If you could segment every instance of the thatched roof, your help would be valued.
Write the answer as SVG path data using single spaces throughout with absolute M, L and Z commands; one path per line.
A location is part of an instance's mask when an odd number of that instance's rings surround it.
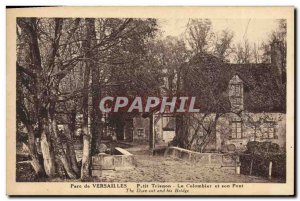
M 196 96 L 199 101 L 200 110 L 203 112 L 214 112 L 222 110 L 226 111 L 230 111 L 230 106 L 228 94 L 228 85 L 233 76 L 237 75 L 242 79 L 244 86 L 244 110 L 251 112 L 286 112 L 285 96 L 286 92 L 285 86 L 278 86 L 276 83 L 276 79 L 272 70 L 273 66 L 270 64 L 230 64 L 221 62 L 215 57 L 208 55 L 196 57 L 190 61 L 188 65 L 184 69 L 183 79 L 184 81 L 184 91 L 187 91 L 187 95 L 192 96 Z

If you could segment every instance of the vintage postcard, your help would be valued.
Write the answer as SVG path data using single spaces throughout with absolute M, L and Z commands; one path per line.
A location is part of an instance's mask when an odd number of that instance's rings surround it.
M 242 195 L 294 195 L 294 135 L 294 7 L 46 7 L 29 8 L 7 8 L 7 195 L 124 195 L 128 196 L 155 195 L 167 196 Z

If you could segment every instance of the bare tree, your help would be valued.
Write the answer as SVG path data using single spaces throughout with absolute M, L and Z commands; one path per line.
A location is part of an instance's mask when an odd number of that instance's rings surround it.
M 106 66 L 123 65 L 129 60 L 126 54 L 135 55 L 130 62 L 140 57 L 138 47 L 142 45 L 148 37 L 152 37 L 156 29 L 156 21 L 152 19 L 103 19 L 93 23 L 94 19 L 87 19 L 89 26 L 79 19 L 45 18 L 18 18 L 18 53 L 17 58 L 18 80 L 17 107 L 18 120 L 26 126 L 30 140 L 28 144 L 33 160 L 34 169 L 38 175 L 46 174 L 49 178 L 63 172 L 56 172 L 57 166 L 61 165 L 69 178 L 77 178 L 79 172 L 75 155 L 72 137 L 74 130 L 74 122 L 69 123 L 70 128 L 66 127 L 65 132 L 61 133 L 58 129 L 58 116 L 63 115 L 67 121 L 74 121 L 75 118 L 66 118 L 70 116 L 76 116 L 77 108 L 83 100 L 83 109 L 87 108 L 84 104 L 89 104 L 89 96 L 95 104 L 100 92 L 99 81 L 109 76 L 101 74 Z M 89 135 L 86 116 L 99 117 L 95 111 L 85 111 L 85 133 Z M 84 168 L 86 177 L 88 176 L 90 155 L 85 155 Z M 42 157 L 37 153 L 36 138 L 40 138 L 41 143 Z M 95 124 L 100 118 L 92 118 L 92 131 L 97 130 Z M 91 139 L 89 139 L 88 146 L 84 146 L 85 153 L 89 152 Z M 96 150 L 97 144 L 93 143 L 92 150 Z M 103 68 L 99 69 L 101 62 Z M 67 102 L 71 108 L 66 107 Z M 90 86 L 90 76 L 92 82 Z M 61 139 L 66 138 L 66 142 Z
M 212 24 L 211 20 L 207 19 L 190 19 L 188 24 L 187 25 L 187 40 L 189 45 L 194 53 L 195 54 L 201 54 L 207 52 L 208 52 L 211 47 L 211 42 L 212 44 L 214 33 L 213 35 L 212 28 Z
M 229 58 L 228 58 L 233 51 L 232 42 L 234 36 L 233 32 L 227 29 L 223 30 L 222 30 L 220 34 L 216 34 L 216 38 L 214 54 L 220 59 L 225 62 L 228 61 Z
M 261 61 L 264 63 L 271 63 L 271 47 L 273 43 L 277 43 L 279 44 L 278 47 L 280 52 L 282 56 L 282 67 L 285 72 L 286 64 L 286 54 L 287 46 L 286 48 L 287 43 L 286 41 L 287 27 L 286 20 L 284 19 L 280 19 L 276 21 L 278 25 L 276 29 L 271 32 L 269 37 L 268 41 L 263 42 L 260 47 L 261 53 L 262 51 L 261 57 Z
M 34 108 L 32 114 L 37 124 L 36 128 L 37 136 L 41 137 L 41 145 L 44 161 L 45 173 L 50 177 L 54 176 L 55 172 L 55 158 L 58 158 L 63 166 L 69 178 L 75 178 L 76 174 L 74 173 L 63 149 L 61 138 L 57 128 L 57 123 L 55 111 L 57 101 L 60 99 L 59 90 L 59 84 L 61 80 L 66 75 L 63 70 L 72 66 L 72 63 L 68 63 L 61 66 L 57 65 L 59 54 L 61 39 L 70 34 L 70 33 L 63 33 L 64 20 L 56 18 L 43 20 L 35 18 L 23 18 L 18 20 L 18 25 L 23 33 L 28 37 L 28 45 L 25 51 L 29 51 L 30 58 L 24 60 L 20 59 L 20 63 L 23 64 L 18 66 L 22 72 L 31 72 L 31 74 L 28 81 L 33 84 L 26 99 L 30 102 L 29 108 Z M 73 20 L 67 20 L 64 22 L 72 24 Z M 23 87 L 27 85 L 27 82 L 22 82 Z M 35 97 L 33 101 L 31 101 L 31 97 Z M 48 27 L 55 27 L 52 30 Z M 49 29 L 50 33 L 46 33 Z M 71 30 L 73 27 L 71 24 Z
M 252 55 L 253 57 L 253 62 L 257 64 L 260 63 L 261 63 L 261 58 L 259 49 L 259 45 L 257 43 L 253 43 Z
M 260 47 L 261 52 L 262 51 L 261 57 L 260 59 L 262 63 L 271 63 L 271 48 L 270 44 L 263 42 L 262 43 Z
M 82 160 L 81 175 L 81 179 L 84 180 L 88 179 L 90 177 L 90 173 L 89 166 L 91 158 L 90 153 L 91 155 L 91 144 L 90 146 L 92 136 L 89 127 L 90 112 L 89 109 L 89 94 L 90 76 L 90 72 L 93 67 L 94 62 L 92 47 L 96 46 L 94 45 L 95 40 L 95 23 L 94 19 L 90 18 L 86 18 L 88 19 L 85 19 L 86 30 L 85 37 L 86 35 L 84 46 L 85 56 L 86 60 L 85 64 L 84 83 L 84 88 L 82 112 L 83 114 L 83 153 Z
M 238 43 L 235 50 L 235 59 L 234 59 L 236 63 L 241 64 L 246 64 L 251 62 L 251 48 L 249 43 L 247 39 L 242 42 L 244 43 Z

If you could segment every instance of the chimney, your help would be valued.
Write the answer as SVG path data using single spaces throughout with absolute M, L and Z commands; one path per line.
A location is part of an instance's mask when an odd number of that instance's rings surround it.
M 283 57 L 281 49 L 282 44 L 280 43 L 283 43 L 277 40 L 274 40 L 271 44 L 271 64 L 272 70 L 277 79 L 275 80 L 279 83 L 278 84 L 282 85 L 283 81 Z

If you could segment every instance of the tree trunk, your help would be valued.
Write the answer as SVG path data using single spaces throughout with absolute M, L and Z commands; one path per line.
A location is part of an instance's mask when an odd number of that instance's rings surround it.
M 44 167 L 46 175 L 51 178 L 55 176 L 56 172 L 55 158 L 53 150 L 53 145 L 52 145 L 49 133 L 48 126 L 44 126 L 44 129 L 41 135 L 40 144 L 41 142 L 41 149 L 44 161 Z
M 90 65 L 91 73 L 91 77 L 92 81 L 91 86 L 92 105 L 91 112 L 91 137 L 92 135 L 91 142 L 91 154 L 92 156 L 96 154 L 98 150 L 98 144 L 100 143 L 101 137 L 101 114 L 99 109 L 97 106 L 98 102 L 99 103 L 101 91 L 100 93 L 99 75 L 100 77 L 99 66 L 95 63 L 94 63 L 92 57 L 93 59 L 94 55 L 93 51 L 89 51 L 87 56 L 91 59 L 88 65 Z M 93 48 L 96 44 L 95 19 L 87 19 L 87 29 L 89 37 L 91 40 L 89 46 Z
M 185 144 L 184 142 L 187 137 L 185 134 L 184 129 L 186 125 L 184 125 L 184 116 L 182 114 L 178 114 L 176 117 L 176 140 L 178 144 L 177 145 L 184 148 Z
M 149 147 L 152 152 L 152 155 L 154 155 L 155 143 L 155 133 L 153 131 L 153 114 L 152 112 L 149 116 L 150 123 L 149 124 Z
M 216 145 L 216 133 L 217 129 L 216 128 L 218 120 L 220 116 L 221 115 L 217 113 L 214 119 L 211 127 L 209 132 L 206 133 L 206 138 L 204 138 L 204 142 L 202 144 L 201 149 L 201 153 L 205 152 L 206 150 L 207 145 L 212 142 Z
M 250 166 L 249 174 L 251 177 L 252 173 L 253 165 L 254 157 L 252 155 Z
M 83 112 L 83 152 L 82 157 L 81 176 L 81 180 L 85 181 L 86 180 L 90 177 L 89 164 L 90 166 L 90 143 L 91 139 L 90 132 L 88 126 L 89 122 L 88 117 L 89 119 L 88 103 L 89 97 L 88 88 L 89 76 L 90 72 L 89 67 L 90 66 L 86 65 L 84 83 L 84 89 L 85 87 L 83 98 L 83 108 L 82 106 Z
M 35 115 L 39 114 L 40 105 L 39 94 L 40 96 L 41 80 L 40 82 L 41 77 L 40 74 L 42 69 L 41 65 L 41 61 L 40 52 L 38 44 L 38 38 L 36 22 L 36 18 L 29 18 L 25 20 L 27 21 L 19 21 L 18 25 L 24 29 L 28 34 L 30 42 L 30 48 L 29 50 L 30 54 L 30 58 L 32 65 L 33 74 L 37 75 L 35 80 L 34 78 L 32 89 L 33 88 L 35 92 L 35 94 L 33 94 L 34 104 L 34 109 Z M 32 163 L 34 168 L 38 175 L 40 174 L 44 174 L 45 173 L 42 167 L 41 162 L 39 162 L 38 156 L 35 143 L 35 133 L 31 123 L 31 122 L 26 121 L 28 122 L 24 122 L 25 125 L 28 131 L 29 143 L 29 149 L 31 153 L 33 162 Z M 39 117 L 38 116 L 36 120 L 37 122 Z M 22 102 L 24 103 L 24 99 Z
M 85 181 L 86 180 L 90 177 L 90 168 L 89 170 L 91 159 L 91 135 L 89 127 L 88 129 L 89 121 L 89 91 L 90 71 L 91 67 L 92 69 L 92 64 L 91 59 L 92 61 L 91 42 L 92 38 L 91 37 L 93 36 L 92 32 L 94 32 L 94 19 L 88 18 L 85 20 L 86 26 L 86 40 L 84 44 L 85 57 L 90 59 L 85 62 L 84 83 L 83 103 L 82 107 L 83 119 L 83 152 L 82 159 L 81 176 L 81 180 Z
M 43 167 L 39 159 L 36 146 L 35 141 L 34 129 L 33 129 L 32 125 L 28 124 L 24 125 L 26 126 L 28 133 L 28 145 L 29 153 L 32 159 L 32 161 L 31 163 L 38 177 L 43 177 L 45 174 Z
M 66 125 L 64 134 L 67 140 L 67 148 L 66 152 L 68 157 L 69 155 L 69 160 L 71 164 L 73 170 L 78 176 L 80 173 L 80 169 L 79 169 L 77 161 L 74 147 L 73 138 L 71 132 L 68 125 L 67 127 Z
M 58 133 L 57 127 L 57 123 L 54 117 L 50 115 L 49 122 L 50 133 L 52 134 L 55 147 L 57 153 L 57 157 L 59 158 L 62 163 L 65 170 L 67 174 L 70 179 L 76 179 L 77 176 L 76 175 L 72 169 L 70 164 L 68 160 L 62 145 L 61 138 L 59 134 Z
M 89 168 L 90 162 L 90 136 L 87 125 L 86 127 L 85 125 L 83 128 L 83 151 L 82 160 L 81 175 L 81 179 L 82 181 L 86 181 L 90 176 L 90 172 Z

